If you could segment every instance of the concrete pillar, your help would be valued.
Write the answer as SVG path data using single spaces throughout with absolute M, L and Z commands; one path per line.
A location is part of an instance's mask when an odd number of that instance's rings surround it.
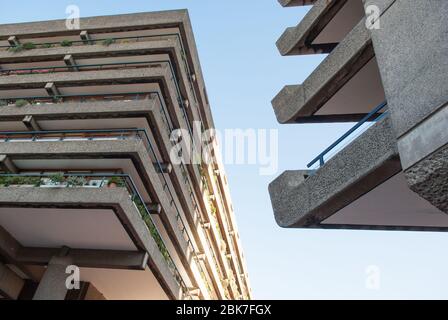
M 52 83 L 47 83 L 45 86 L 45 90 L 46 90 L 49 96 L 59 96 L 60 94 L 59 90 L 58 89 L 55 84 L 51 82 Z
M 18 173 L 18 169 L 17 168 L 11 159 L 5 155 L 0 155 L 0 169 L 9 173 L 17 174 Z
M 83 30 L 85 31 L 81 31 L 80 36 L 81 40 L 85 43 L 83 44 L 91 44 L 93 43 L 91 38 L 88 32 L 89 31 Z
M 25 116 L 22 121 L 25 126 L 26 126 L 28 130 L 33 131 L 41 131 L 41 128 L 33 116 L 27 115 L 29 116 Z
M 382 0 L 364 0 L 365 5 L 376 5 L 387 8 L 380 18 L 380 28 L 371 30 L 373 44 L 387 98 L 392 126 L 396 137 L 402 167 L 410 187 L 415 192 L 441 210 L 448 214 L 448 92 L 447 88 L 448 78 L 448 65 L 447 61 L 448 45 L 448 25 L 445 20 L 448 15 L 448 1 L 431 0 L 398 1 Z
M 161 205 L 159 204 L 146 204 L 146 206 L 148 210 L 151 214 L 160 214 L 162 209 Z
M 76 71 L 79 71 L 79 69 L 80 68 L 76 67 L 76 62 L 72 55 L 65 55 L 63 61 L 64 59 L 64 62 L 67 66 Z
M 65 300 L 68 290 L 66 283 L 67 277 L 69 276 L 66 272 L 67 267 L 72 264 L 72 259 L 68 256 L 64 256 L 62 257 L 53 257 L 50 261 L 45 272 L 43 277 L 40 282 L 35 294 L 32 300 Z
M 16 46 L 20 45 L 20 42 L 16 36 L 12 36 L 8 38 L 8 42 L 10 46 Z
M 24 285 L 25 281 L 12 271 L 6 266 L 0 263 L 0 293 L 10 299 L 15 300 L 19 297 L 21 291 Z
M 160 173 L 166 173 L 170 174 L 172 171 L 172 165 L 169 163 L 161 163 L 160 166 L 156 163 L 154 163 L 155 166 L 157 171 Z

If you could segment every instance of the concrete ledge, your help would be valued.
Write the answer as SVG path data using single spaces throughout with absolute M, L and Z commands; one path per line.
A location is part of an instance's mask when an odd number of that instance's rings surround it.
M 302 85 L 293 85 L 285 86 L 277 96 L 271 101 L 278 121 L 281 123 L 297 123 L 306 122 L 306 119 L 300 118 L 308 118 L 312 116 L 335 94 L 369 61 L 374 57 L 374 53 L 369 32 L 365 26 L 363 19 L 352 31 L 318 67 L 305 81 Z M 346 115 L 346 121 L 353 121 L 353 115 Z M 337 121 L 343 121 L 344 117 L 338 114 Z
M 361 135 L 332 158 L 313 175 L 306 177 L 308 173 L 303 171 L 287 171 L 271 183 L 269 187 L 275 218 L 279 226 L 287 228 L 317 228 L 321 227 L 320 223 L 361 196 L 374 188 L 401 170 L 396 141 L 392 132 L 389 119 L 385 117 Z
M 130 101 L 115 101 L 75 102 L 70 102 L 51 104 L 27 105 L 19 108 L 14 106 L 5 106 L 0 108 L 0 123 L 3 121 L 21 121 L 25 115 L 32 115 L 36 120 L 57 120 L 80 119 L 105 118 L 116 118 L 133 117 L 141 115 L 145 115 L 151 112 L 155 112 L 160 105 L 157 98 L 147 98 L 149 99 Z
M 314 4 L 317 0 L 278 0 L 278 1 L 283 7 L 287 7 L 300 6 L 310 5 Z
M 296 55 L 303 54 L 326 53 L 330 52 L 335 46 L 312 46 L 313 41 L 329 22 L 345 4 L 347 0 L 330 1 L 326 0 L 317 0 L 311 9 L 299 24 L 295 27 L 288 27 L 276 43 L 278 49 L 281 55 Z M 303 1 L 298 2 L 303 4 Z
M 442 211 L 448 214 L 448 144 L 447 144 L 432 154 L 405 171 L 406 178 L 412 190 L 428 201 Z
M 57 189 L 8 187 L 2 189 L 0 193 L 0 205 L 6 207 L 73 207 L 77 208 L 82 207 L 89 208 L 108 207 L 113 209 L 118 216 L 119 220 L 124 222 L 126 230 L 131 233 L 131 238 L 137 241 L 136 245 L 148 252 L 149 256 L 148 264 L 151 269 L 168 295 L 175 299 L 181 298 L 179 297 L 180 288 L 170 271 L 167 264 L 159 250 L 147 227 L 125 189 L 120 188 L 114 189 L 101 189 L 65 188 Z

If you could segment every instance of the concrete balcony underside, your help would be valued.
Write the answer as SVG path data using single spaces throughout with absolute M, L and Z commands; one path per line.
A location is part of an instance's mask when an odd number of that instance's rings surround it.
M 61 93 L 64 94 L 66 88 L 78 86 L 82 89 L 83 87 L 97 85 L 101 87 L 107 84 L 114 85 L 135 85 L 139 83 L 146 85 L 153 84 L 160 86 L 170 115 L 175 115 L 171 118 L 175 127 L 186 129 L 188 125 L 182 113 L 176 94 L 176 90 L 171 79 L 171 74 L 168 67 L 156 67 L 150 68 L 131 70 L 119 70 L 95 72 L 90 71 L 73 73 L 43 74 L 12 76 L 0 78 L 0 95 L 7 95 L 8 90 L 33 89 L 43 90 L 41 95 L 46 95 L 43 89 L 46 83 L 54 83 Z M 195 190 L 200 193 L 199 187 L 200 183 L 200 175 L 197 167 L 188 166 L 190 173 L 196 183 L 194 185 L 199 189 Z M 97 94 L 102 92 L 99 88 Z M 72 89 L 69 93 L 73 94 Z
M 316 2 L 318 0 L 278 0 L 278 1 L 282 6 L 286 7 L 299 6 L 310 5 Z
M 448 216 L 435 208 L 410 190 L 402 172 L 395 138 L 388 118 L 384 118 L 343 149 L 312 175 L 309 171 L 287 171 L 271 183 L 269 187 L 276 220 L 281 227 L 296 228 L 362 229 L 385 230 L 448 231 Z
M 115 140 L 113 141 L 75 141 L 53 142 L 18 142 L 0 143 L 0 154 L 5 155 L 15 163 L 21 169 L 26 167 L 27 170 L 59 170 L 63 168 L 67 170 L 74 169 L 88 169 L 89 165 L 82 160 L 90 160 L 90 169 L 106 170 L 107 161 L 124 159 L 131 160 L 132 166 L 128 165 L 124 168 L 114 168 L 118 169 L 134 171 L 133 177 L 141 179 L 141 183 L 136 182 L 137 186 L 142 184 L 148 194 L 149 199 L 143 195 L 144 200 L 160 204 L 162 208 L 162 213 L 158 216 L 180 259 L 191 279 L 195 281 L 192 269 L 194 269 L 192 263 L 193 256 L 177 222 L 175 209 L 166 192 L 164 186 L 142 141 L 136 140 Z M 66 160 L 63 165 L 57 162 Z
M 377 105 L 384 101 L 384 91 L 381 85 L 378 68 L 374 59 L 374 53 L 369 32 L 361 21 L 357 26 L 315 70 L 301 85 L 288 85 L 273 99 L 272 104 L 279 123 L 290 123 L 358 121 L 367 114 Z M 359 84 L 367 83 L 369 90 L 360 90 Z
M 163 159 L 170 159 L 170 151 L 173 146 L 163 121 L 158 99 L 149 99 L 151 100 L 129 101 L 122 101 L 74 103 L 46 104 L 37 106 L 30 105 L 20 108 L 13 107 L 2 107 L 2 119 L 0 119 L 0 129 L 2 126 L 1 120 L 5 121 L 13 121 L 19 123 L 25 115 L 32 115 L 44 131 L 50 125 L 52 130 L 62 130 L 67 127 L 74 128 L 72 121 L 83 120 L 84 122 L 94 119 L 99 120 L 93 123 L 94 127 L 87 126 L 90 122 L 84 124 L 83 127 L 76 127 L 76 129 L 99 129 L 103 127 L 111 130 L 109 121 L 102 126 L 102 122 L 106 119 L 117 119 L 117 129 L 121 128 L 124 124 L 130 121 L 135 122 L 135 118 L 143 118 L 147 120 L 148 126 L 153 132 L 154 139 L 159 147 L 158 149 Z M 180 204 L 184 210 L 186 219 L 191 227 L 192 232 L 200 251 L 205 251 L 209 266 L 213 265 L 208 247 L 204 244 L 206 235 L 201 233 L 202 229 L 194 215 L 194 209 L 189 192 L 184 181 L 185 178 L 179 166 L 175 165 L 170 175 L 172 183 L 176 190 L 178 204 Z M 209 268 L 210 274 L 214 274 L 215 282 L 220 293 L 223 290 L 216 270 Z M 134 126 L 130 123 L 124 127 L 140 127 L 140 122 L 136 122 Z M 213 239 L 217 244 L 219 239 Z
M 205 89 L 204 79 L 190 20 L 187 10 L 172 10 L 174 11 L 152 12 L 96 17 L 81 18 L 80 22 L 82 26 L 82 30 L 99 33 L 111 31 L 119 29 L 126 30 L 155 29 L 172 28 L 178 28 L 181 35 L 182 40 L 186 53 L 186 60 L 190 66 L 190 70 L 196 77 L 195 88 L 199 102 L 203 107 L 203 114 L 206 125 L 210 128 L 214 127 L 213 120 Z M 5 39 L 12 35 L 19 37 L 48 37 L 67 34 L 79 34 L 79 30 L 71 31 L 67 29 L 65 19 L 59 20 L 18 24 L 4 24 L 0 30 L 0 40 Z
M 113 62 L 118 63 L 130 61 L 135 61 L 137 56 L 169 54 L 171 62 L 179 80 L 179 86 L 182 93 L 193 104 L 194 98 L 190 89 L 189 80 L 189 76 L 186 72 L 182 55 L 182 49 L 179 43 L 176 39 L 166 39 L 141 43 L 113 44 L 107 47 L 100 45 L 88 45 L 76 47 L 67 47 L 44 49 L 37 49 L 15 53 L 7 51 L 0 51 L 0 65 L 11 63 L 24 63 L 32 67 L 34 62 L 57 61 L 62 67 L 65 55 L 71 55 L 74 61 L 78 64 L 92 64 L 109 63 Z M 151 61 L 147 57 L 138 61 Z M 95 59 L 94 62 L 85 62 L 91 59 Z M 155 60 L 161 60 L 160 58 Z
M 3 187 L 0 193 L 0 217 L 2 234 L 10 245 L 1 247 L 1 254 L 9 264 L 14 264 L 34 281 L 39 281 L 40 275 L 35 266 L 45 266 L 50 258 L 63 246 L 71 247 L 76 263 L 81 269 L 81 280 L 92 282 L 107 296 L 112 299 L 128 299 L 163 298 L 163 292 L 169 299 L 182 299 L 180 286 L 174 278 L 147 227 L 125 189 L 42 188 L 30 187 Z M 134 263 L 132 251 L 148 253 L 148 260 L 140 260 L 146 265 L 120 265 L 125 262 Z M 117 276 L 116 281 L 104 281 L 112 275 Z M 104 233 L 99 238 L 96 227 L 103 229 Z M 124 287 L 135 291 L 123 292 Z M 101 277 L 101 271 L 107 272 Z M 147 291 L 149 286 L 153 292 Z

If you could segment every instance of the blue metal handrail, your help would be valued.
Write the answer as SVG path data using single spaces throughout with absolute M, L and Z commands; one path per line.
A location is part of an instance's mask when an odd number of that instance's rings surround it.
M 387 100 L 376 107 L 368 114 L 364 117 L 353 127 L 332 144 L 327 148 L 307 165 L 308 168 L 312 167 L 315 163 L 319 161 L 320 166 L 322 166 L 326 163 L 324 157 L 332 150 L 342 142 L 348 137 L 355 131 L 365 123 L 369 121 L 378 121 L 388 113 L 386 111 L 380 114 L 375 118 L 373 117 L 381 111 L 387 106 Z
M 120 178 L 124 180 L 126 188 L 130 195 L 132 200 L 136 205 L 138 209 L 143 208 L 144 212 L 140 212 L 142 218 L 156 243 L 162 255 L 165 259 L 175 279 L 181 287 L 184 294 L 189 296 L 191 300 L 191 295 L 186 284 L 169 251 L 167 246 L 163 240 L 162 234 L 154 221 L 146 204 L 138 190 L 131 176 L 127 174 L 120 174 L 116 173 L 110 174 L 95 174 L 72 173 L 68 174 L 61 174 L 66 179 L 72 177 L 79 177 L 87 179 L 92 178 L 101 178 L 105 180 L 113 178 Z M 45 173 L 26 173 L 24 174 L 0 174 L 0 178 L 23 178 L 27 177 L 40 179 L 36 186 L 42 186 L 42 179 L 51 178 L 55 174 Z M 157 238 L 154 234 L 153 231 L 155 231 Z M 67 184 L 68 188 L 71 185 Z M 149 220 L 144 219 L 149 217 Z

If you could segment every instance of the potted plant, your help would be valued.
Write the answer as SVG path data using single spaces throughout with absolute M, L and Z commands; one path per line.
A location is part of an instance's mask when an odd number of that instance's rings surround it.
M 123 187 L 125 186 L 125 182 L 123 178 L 121 177 L 113 177 L 109 179 L 107 186 L 108 188 L 112 188 Z
M 61 41 L 60 45 L 63 47 L 71 47 L 73 44 L 73 42 L 69 40 L 65 40 Z
M 32 50 L 36 48 L 36 45 L 35 44 L 31 42 L 28 42 L 23 44 L 23 49 L 28 50 Z
M 53 173 L 50 177 L 49 175 L 49 179 L 53 186 L 54 185 L 59 186 L 63 184 L 66 180 L 66 179 L 63 173 L 58 173 L 54 174 Z
M 18 45 L 11 46 L 8 50 L 15 53 L 20 52 L 24 50 L 24 48 L 22 44 L 18 44 Z
M 20 108 L 21 107 L 28 105 L 30 103 L 26 100 L 22 99 L 19 99 L 15 101 L 15 106 Z
M 107 38 L 109 39 L 106 39 L 102 41 L 102 45 L 108 47 L 106 46 L 110 46 L 110 45 L 115 43 L 116 41 L 116 40 L 112 38 Z
M 80 176 L 71 176 L 66 179 L 66 181 L 68 186 L 71 187 L 83 186 L 85 185 L 87 181 L 84 177 Z
M 0 100 L 0 107 L 7 106 L 8 106 L 8 102 L 5 100 Z

